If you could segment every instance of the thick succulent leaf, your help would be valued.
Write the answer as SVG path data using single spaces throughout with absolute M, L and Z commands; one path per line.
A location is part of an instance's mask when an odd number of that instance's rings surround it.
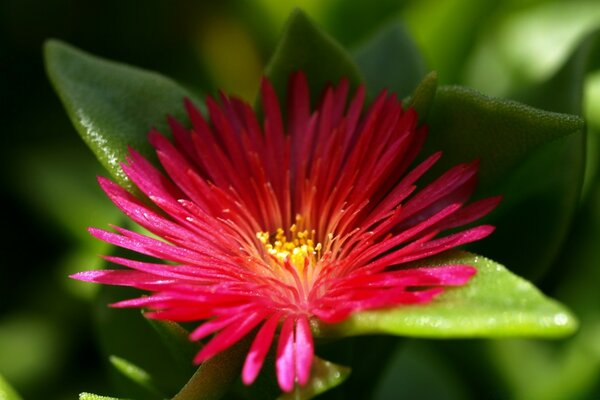
M 241 373 L 241 369 L 250 344 L 249 338 L 245 338 L 236 344 L 218 354 L 201 364 L 196 372 L 179 392 L 173 398 L 173 400 L 215 400 L 223 398 L 232 388 L 233 383 L 238 379 Z
M 594 399 L 600 397 L 600 387 L 597 380 L 600 373 L 600 296 L 597 285 L 600 280 L 600 253 L 597 246 L 600 241 L 600 180 L 596 177 L 589 194 L 579 211 L 557 264 L 556 274 L 561 273 L 555 292 L 558 298 L 571 306 L 580 319 L 582 327 L 575 336 L 566 341 L 558 343 L 547 343 L 530 340 L 512 340 L 489 344 L 489 352 L 494 366 L 508 384 L 511 397 L 518 400 L 535 398 L 568 400 L 576 398 L 585 399 Z M 529 355 L 521 362 L 517 363 L 513 360 L 523 354 Z
M 419 121 L 421 123 L 427 119 L 436 94 L 438 82 L 437 73 L 433 71 L 425 76 L 417 86 L 411 96 L 404 100 L 403 105 L 406 108 L 414 108 L 418 115 Z
M 159 398 L 164 397 L 156 387 L 149 373 L 138 366 L 122 358 L 113 355 L 108 358 L 113 367 L 130 380 L 147 391 L 151 396 Z
M 566 237 L 576 209 L 579 203 L 586 162 L 586 133 L 582 130 L 572 135 L 547 144 L 531 155 L 523 165 L 514 172 L 512 178 L 497 190 L 505 195 L 505 202 L 490 222 L 497 225 L 498 230 L 491 240 L 478 243 L 474 250 L 510 265 L 517 272 L 530 279 L 542 276 L 554 262 Z M 566 112 L 582 116 L 582 103 L 585 80 L 589 70 L 600 66 L 600 34 L 596 32 L 583 40 L 563 66 L 546 82 L 525 87 L 513 96 L 534 106 L 557 112 Z M 586 189 L 589 189 L 595 171 L 588 167 Z M 594 151 L 596 145 L 590 141 L 588 149 Z M 588 161 L 594 160 L 592 153 L 588 153 Z M 506 253 L 505 248 L 512 248 Z
M 542 111 L 513 101 L 491 98 L 469 89 L 457 86 L 443 86 L 438 89 L 429 117 L 428 123 L 430 127 L 426 155 L 435 150 L 444 150 L 444 156 L 438 166 L 439 170 L 445 170 L 452 166 L 462 162 L 480 159 L 481 163 L 479 171 L 480 185 L 484 191 L 494 187 L 502 180 L 535 149 L 545 143 L 581 131 L 584 124 L 581 118 L 571 115 Z
M 336 84 L 343 77 L 347 78 L 352 86 L 356 86 L 362 82 L 359 70 L 345 50 L 333 39 L 319 28 L 301 10 L 297 9 L 290 16 L 283 34 L 273 55 L 268 64 L 265 73 L 273 85 L 281 100 L 285 100 L 285 95 L 290 74 L 296 71 L 304 71 L 308 79 L 311 94 L 314 104 L 321 94 L 324 87 L 332 83 Z
M 85 393 L 80 393 L 79 398 L 79 400 L 126 400 L 126 399 L 104 396 L 99 395 L 90 393 L 87 393 L 83 392 Z
M 395 24 L 381 32 L 355 52 L 354 58 L 365 80 L 369 93 L 372 97 L 376 96 L 381 90 L 386 89 L 391 92 L 397 93 L 399 97 L 405 97 L 411 94 L 427 72 L 424 60 L 412 40 L 408 35 L 404 27 L 399 24 Z
M 146 321 L 152 326 L 164 343 L 166 347 L 170 352 L 174 360 L 178 362 L 181 368 L 190 370 L 190 373 L 193 373 L 193 365 L 190 361 L 201 348 L 200 342 L 193 342 L 189 340 L 189 332 L 179 324 L 175 322 L 169 321 L 146 318 Z
M 296 386 L 293 392 L 284 394 L 278 397 L 278 400 L 308 400 L 337 386 L 344 382 L 350 373 L 350 368 L 335 364 L 331 362 L 315 357 L 312 366 L 311 375 L 310 379 L 306 385 L 302 387 Z
M 547 298 L 530 283 L 514 275 L 503 266 L 483 257 L 465 252 L 454 251 L 427 261 L 427 266 L 463 264 L 473 265 L 478 271 L 468 284 L 462 287 L 449 289 L 430 303 L 423 305 L 402 306 L 390 309 L 355 313 L 344 322 L 332 325 L 317 323 L 313 328 L 319 336 L 344 336 L 368 334 L 387 334 L 434 338 L 503 337 L 528 336 L 553 338 L 568 335 L 575 331 L 577 324 L 575 317 L 563 306 L 557 302 Z
M 2 375 L 0 375 L 0 399 L 5 400 L 22 400 L 22 397 L 17 393 L 15 389 L 10 386 L 8 382 L 4 379 Z
M 463 372 L 457 365 L 432 348 L 437 341 L 425 340 L 404 340 L 397 346 L 388 348 L 390 359 L 385 369 L 382 373 L 373 394 L 370 398 L 374 400 L 409 399 L 414 397 L 414 393 L 418 393 L 419 400 L 462 400 L 476 397 L 467 394 L 472 389 L 461 386 L 458 375 Z M 499 394 L 495 391 L 494 396 Z M 455 340 L 450 343 L 455 344 Z M 499 396 L 495 398 L 504 398 Z
M 76 129 L 104 166 L 119 182 L 131 188 L 119 165 L 127 154 L 127 147 L 131 146 L 146 156 L 152 158 L 152 152 L 147 139 L 147 132 L 153 127 L 167 133 L 166 115 L 170 114 L 180 118 L 184 117 L 183 98 L 192 96 L 189 92 L 172 80 L 156 73 L 106 60 L 89 54 L 57 40 L 50 40 L 45 45 L 45 60 L 47 72 L 51 81 Z

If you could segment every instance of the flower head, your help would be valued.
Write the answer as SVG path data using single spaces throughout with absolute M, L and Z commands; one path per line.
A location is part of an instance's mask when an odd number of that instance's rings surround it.
M 498 204 L 498 197 L 467 204 L 476 182 L 477 163 L 461 164 L 451 169 L 419 191 L 414 183 L 442 156 L 437 152 L 411 168 L 425 139 L 426 128 L 418 125 L 415 110 L 404 110 L 395 96 L 382 92 L 363 114 L 365 91 L 361 86 L 348 101 L 349 85 L 344 79 L 338 86 L 327 88 L 317 109 L 312 112 L 306 78 L 299 72 L 290 78 L 285 119 L 272 86 L 264 79 L 262 86 L 263 121 L 261 125 L 250 106 L 234 98 L 222 95 L 219 102 L 207 98 L 208 121 L 189 100 L 185 104 L 193 127 L 190 131 L 170 117 L 169 121 L 175 141 L 171 142 L 154 130 L 149 136 L 165 174 L 132 149 L 122 169 L 150 202 L 140 200 L 106 178 L 98 178 L 104 191 L 127 216 L 151 233 L 152 237 L 115 226 L 116 233 L 92 228 L 90 233 L 107 242 L 169 263 L 153 263 L 115 257 L 105 257 L 127 269 L 82 272 L 73 276 L 77 279 L 105 284 L 131 286 L 151 292 L 147 296 L 115 303 L 115 307 L 144 307 L 151 318 L 201 322 L 189 337 L 194 340 L 212 337 L 194 359 L 198 364 L 229 347 L 252 332 L 256 331 L 241 376 L 245 384 L 254 382 L 273 343 L 276 339 L 276 373 L 281 390 L 291 391 L 295 384 L 303 385 L 309 380 L 314 351 L 310 320 L 337 323 L 356 311 L 430 302 L 447 286 L 464 285 L 476 271 L 470 265 L 406 268 L 406 264 L 488 236 L 494 228 L 484 224 L 443 236 L 442 231 L 468 224 L 488 213 Z

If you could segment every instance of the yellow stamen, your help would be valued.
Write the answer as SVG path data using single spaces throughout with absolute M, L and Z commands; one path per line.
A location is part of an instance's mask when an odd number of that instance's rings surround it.
M 274 233 L 270 234 L 267 232 L 257 232 L 256 237 L 264 246 L 267 252 L 277 260 L 283 263 L 287 260 L 300 272 L 303 271 L 306 259 L 313 262 L 320 257 L 321 243 L 315 243 L 315 231 L 305 229 L 300 231 L 298 226 L 302 224 L 302 216 L 296 216 L 296 223 L 291 225 L 288 230 L 288 235 L 282 228 L 278 228 Z

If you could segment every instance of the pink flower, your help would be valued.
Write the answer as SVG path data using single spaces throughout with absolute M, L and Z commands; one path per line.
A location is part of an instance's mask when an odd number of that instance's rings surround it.
M 276 374 L 281 389 L 287 392 L 309 380 L 314 351 L 310 320 L 337 323 L 357 311 L 431 302 L 447 286 L 464 285 L 477 270 L 467 265 L 409 268 L 403 265 L 485 237 L 494 230 L 486 224 L 440 237 L 442 231 L 471 223 L 491 211 L 500 199 L 489 198 L 466 205 L 476 183 L 477 162 L 455 166 L 418 192 L 414 183 L 442 156 L 437 152 L 409 170 L 425 140 L 426 128 L 418 125 L 415 110 L 403 110 L 395 96 L 382 92 L 363 115 L 365 92 L 361 86 L 347 105 L 349 85 L 344 79 L 336 88 L 328 87 L 317 110 L 311 111 L 307 81 L 301 72 L 291 76 L 285 122 L 276 95 L 268 80 L 262 82 L 263 125 L 259 124 L 251 107 L 233 97 L 221 96 L 220 104 L 209 97 L 206 101 L 210 124 L 189 100 L 185 104 L 194 129 L 190 131 L 170 117 L 174 144 L 154 130 L 149 136 L 166 176 L 133 149 L 122 167 L 125 174 L 155 206 L 137 198 L 106 178 L 98 178 L 103 190 L 126 215 L 155 236 L 149 236 L 115 226 L 116 233 L 92 228 L 91 234 L 107 242 L 169 263 L 150 263 L 115 257 L 105 258 L 128 269 L 80 272 L 72 277 L 85 281 L 134 287 L 151 292 L 147 296 L 115 303 L 114 307 L 142 307 L 148 309 L 147 317 L 177 321 L 200 321 L 200 325 L 190 334 L 191 341 L 212 337 L 193 360 L 198 364 L 226 349 L 256 329 L 242 372 L 243 383 L 250 384 L 256 379 L 272 343 L 276 340 Z

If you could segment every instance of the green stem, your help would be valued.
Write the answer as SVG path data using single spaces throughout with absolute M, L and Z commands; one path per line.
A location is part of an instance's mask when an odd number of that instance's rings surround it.
M 220 353 L 203 363 L 180 391 L 171 400 L 217 400 L 222 398 L 232 387 L 233 382 L 236 380 L 240 373 L 243 362 L 249 346 L 249 339 L 244 339 L 227 350 Z

